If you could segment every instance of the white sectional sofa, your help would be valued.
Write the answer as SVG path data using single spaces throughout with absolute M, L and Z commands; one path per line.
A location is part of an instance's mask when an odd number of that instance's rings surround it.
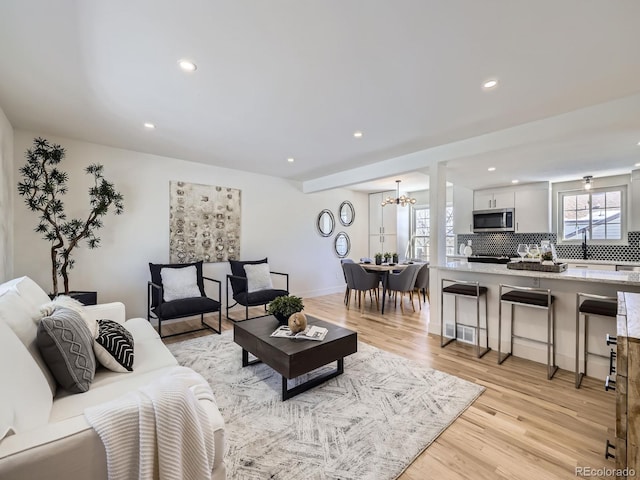
M 93 319 L 109 319 L 123 324 L 132 335 L 135 343 L 133 372 L 119 373 L 99 367 L 88 392 L 72 395 L 56 385 L 36 346 L 37 325 L 41 317 L 40 306 L 50 301 L 48 296 L 37 284 L 27 277 L 22 277 L 0 285 L 0 405 L 0 476 L 3 480 L 40 478 L 53 479 L 107 479 L 106 453 L 102 442 L 83 415 L 85 408 L 113 400 L 158 378 L 178 364 L 147 320 L 140 318 L 125 320 L 125 308 L 121 302 L 86 307 L 86 312 Z M 218 480 L 227 477 L 224 461 L 224 422 L 215 404 L 201 399 L 201 404 L 206 410 L 214 430 L 215 456 L 211 479 Z

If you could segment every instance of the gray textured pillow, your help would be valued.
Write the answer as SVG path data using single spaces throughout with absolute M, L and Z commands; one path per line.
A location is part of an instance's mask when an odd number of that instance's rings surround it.
M 38 327 L 36 342 L 43 358 L 58 383 L 69 392 L 80 393 L 88 391 L 95 375 L 96 363 L 93 348 L 93 338 L 87 325 L 80 315 L 71 309 L 58 307 L 50 316 L 42 318 Z

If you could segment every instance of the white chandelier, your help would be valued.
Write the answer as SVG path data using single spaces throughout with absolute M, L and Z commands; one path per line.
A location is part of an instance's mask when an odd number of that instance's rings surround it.
M 404 195 L 400 196 L 399 187 L 401 180 L 396 180 L 397 188 L 397 193 L 396 198 L 387 197 L 381 204 L 383 207 L 387 205 L 394 204 L 399 205 L 404 207 L 409 204 L 413 205 L 417 202 L 415 198 L 408 197 Z

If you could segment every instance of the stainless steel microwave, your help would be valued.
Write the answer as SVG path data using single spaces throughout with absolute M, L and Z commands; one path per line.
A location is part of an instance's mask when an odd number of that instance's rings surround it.
M 497 209 L 473 211 L 473 233 L 492 232 L 515 232 L 514 208 L 508 208 L 506 209 Z

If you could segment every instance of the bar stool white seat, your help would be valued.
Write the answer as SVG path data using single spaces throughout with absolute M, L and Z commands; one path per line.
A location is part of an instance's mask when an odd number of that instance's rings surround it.
M 579 389 L 583 377 L 587 375 L 587 361 L 589 356 L 595 356 L 610 359 L 610 370 L 614 367 L 613 357 L 589 351 L 588 347 L 589 325 L 590 317 L 594 315 L 600 317 L 617 318 L 617 297 L 612 297 L 578 292 L 576 296 L 576 334 L 575 373 L 575 387 Z M 581 324 L 580 319 L 584 315 L 584 338 L 583 342 L 582 355 L 580 345 Z M 582 372 L 580 369 L 580 361 L 582 358 Z
M 457 337 L 458 325 L 466 326 L 475 330 L 475 345 L 477 358 L 480 358 L 490 351 L 488 344 L 489 332 L 488 333 L 487 300 L 487 287 L 481 286 L 476 282 L 447 279 L 442 278 L 441 281 L 440 318 L 441 328 L 441 349 L 458 338 Z M 458 322 L 458 297 L 475 298 L 476 306 L 476 321 L 475 325 L 465 324 Z M 453 337 L 445 341 L 444 330 L 444 295 L 454 295 L 454 322 Z M 485 303 L 485 326 L 481 327 L 480 312 L 480 297 L 484 295 Z M 485 331 L 486 345 L 481 348 L 480 341 L 480 334 L 483 329 Z M 447 287 L 444 283 L 448 283 Z
M 545 289 L 499 284 L 499 299 L 498 348 L 498 364 L 502 364 L 513 353 L 513 342 L 514 338 L 522 339 L 532 342 L 545 344 L 547 348 L 547 379 L 551 380 L 555 374 L 558 368 L 555 361 L 555 326 L 554 297 L 551 293 L 550 289 Z M 519 306 L 546 309 L 547 313 L 547 337 L 546 341 L 529 337 L 520 336 L 514 334 L 514 306 Z M 510 324 L 510 351 L 503 356 L 501 348 L 502 342 L 502 306 L 504 302 L 510 304 L 511 315 Z M 503 289 L 509 289 L 504 294 Z

